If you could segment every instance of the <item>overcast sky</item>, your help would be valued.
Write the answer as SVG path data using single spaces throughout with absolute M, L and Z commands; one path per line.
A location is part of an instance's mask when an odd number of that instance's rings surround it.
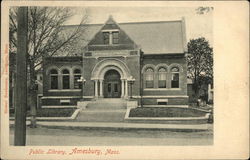
M 196 8 L 190 7 L 184 7 L 186 8 L 180 7 L 91 7 L 87 9 L 89 17 L 89 22 L 94 24 L 99 23 L 103 24 L 108 18 L 111 14 L 117 23 L 128 22 L 135 22 L 156 21 L 179 20 L 185 16 L 186 26 L 187 42 L 191 39 L 200 37 L 202 36 L 209 40 L 210 45 L 214 44 L 213 43 L 212 32 L 213 25 L 212 20 L 213 16 L 213 11 L 200 15 L 196 13 Z M 79 23 L 83 13 L 84 8 L 74 8 L 76 15 L 66 24 L 75 24 Z

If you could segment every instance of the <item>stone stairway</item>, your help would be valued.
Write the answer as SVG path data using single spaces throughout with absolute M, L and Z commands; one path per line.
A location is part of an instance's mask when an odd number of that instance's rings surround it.
M 106 98 L 104 99 L 99 99 L 95 101 L 93 101 L 86 106 L 86 109 L 81 110 L 77 117 L 76 117 L 75 121 L 82 122 L 123 122 L 126 112 L 126 107 L 127 103 L 126 100 L 117 98 L 116 99 Z
M 112 109 L 113 110 L 122 109 L 126 109 L 127 101 L 123 99 L 117 98 L 102 98 L 104 99 L 99 99 L 88 104 L 86 108 L 88 109 L 95 110 L 108 110 Z

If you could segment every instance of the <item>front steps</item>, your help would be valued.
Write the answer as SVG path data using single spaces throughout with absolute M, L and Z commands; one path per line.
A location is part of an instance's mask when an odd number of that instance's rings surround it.
M 86 109 L 97 110 L 105 110 L 109 109 L 110 111 L 110 109 L 114 110 L 121 109 L 126 109 L 127 107 L 127 101 L 123 99 L 119 98 L 102 98 L 104 99 L 99 99 L 95 101 L 91 101 L 88 105 L 87 103 Z
M 80 122 L 123 122 L 126 113 L 126 109 L 118 110 L 90 110 L 86 109 L 79 112 L 78 116 L 76 117 L 75 121 Z
M 104 99 L 99 99 L 95 101 L 92 101 L 87 104 L 86 108 L 81 110 L 75 120 L 75 121 L 80 122 L 123 122 L 126 112 L 127 105 L 127 101 L 123 99 L 117 98 L 102 98 Z

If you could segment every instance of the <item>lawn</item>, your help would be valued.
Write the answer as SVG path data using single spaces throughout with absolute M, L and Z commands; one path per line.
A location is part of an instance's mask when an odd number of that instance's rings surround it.
M 206 112 L 201 111 L 193 109 L 188 108 L 184 108 L 168 107 L 143 107 L 139 108 L 134 108 L 130 110 L 129 117 L 201 117 L 205 116 Z
M 74 108 L 45 108 L 41 109 L 38 109 L 37 112 L 37 117 L 69 117 L 73 114 L 76 109 Z M 14 112 L 10 112 L 10 117 L 14 117 Z M 27 112 L 27 117 L 31 116 L 30 115 L 30 113 L 28 110 Z

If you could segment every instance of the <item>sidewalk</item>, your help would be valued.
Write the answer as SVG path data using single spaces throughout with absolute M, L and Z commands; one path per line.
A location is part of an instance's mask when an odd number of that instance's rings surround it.
M 213 129 L 211 124 L 198 124 L 192 125 L 172 124 L 155 124 L 135 123 L 115 123 L 95 122 L 37 122 L 38 125 L 43 127 L 61 129 L 107 129 L 111 130 L 124 129 L 128 129 L 126 130 L 133 129 L 143 129 L 162 130 L 181 131 L 204 131 Z

